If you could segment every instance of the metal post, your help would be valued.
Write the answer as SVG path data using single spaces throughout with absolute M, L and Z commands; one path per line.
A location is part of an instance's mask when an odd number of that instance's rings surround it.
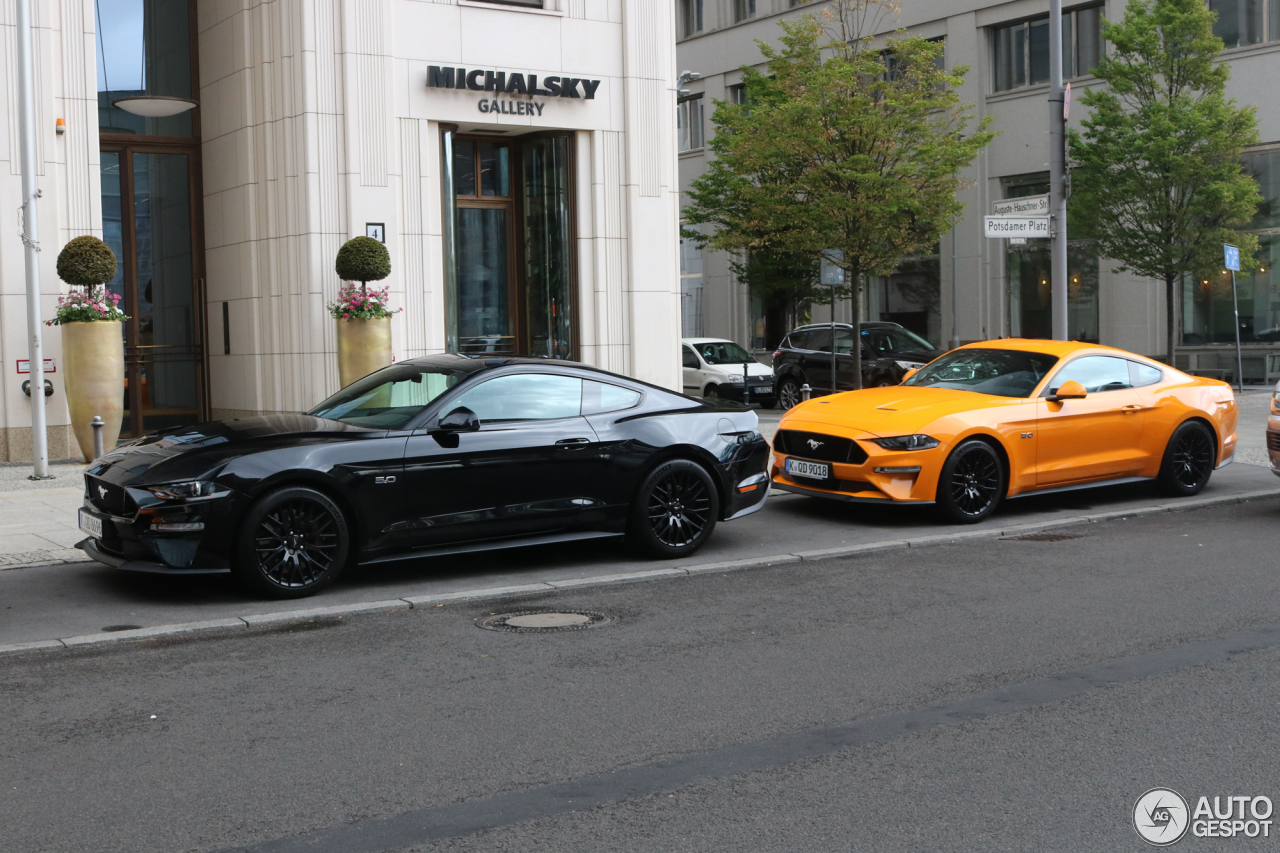
M 42 195 L 36 184 L 37 175 L 34 76 L 34 57 L 32 43 L 31 0 L 16 0 L 17 17 L 20 147 L 23 204 L 20 211 L 24 249 L 27 310 L 29 371 L 33 390 L 44 388 L 39 273 L 38 215 L 37 200 Z M 31 415 L 33 438 L 33 473 L 30 479 L 49 479 L 45 400 L 44 393 L 32 393 L 31 398 Z
M 806 383 L 801 386 L 800 390 L 802 401 L 810 401 L 812 394 L 812 390 L 808 383 Z
M 1241 349 L 1240 328 L 1236 275 L 1235 270 L 1231 270 L 1234 314 L 1235 340 L 1237 359 L 1237 385 L 1239 391 L 1242 395 L 1244 391 L 1243 382 L 1242 353 Z
M 830 368 L 831 378 L 830 393 L 835 394 L 837 391 L 837 366 L 836 343 L 836 319 L 835 315 L 836 305 L 836 286 L 832 283 L 831 290 L 831 339 L 830 343 L 831 351 L 831 364 Z
M 93 435 L 93 457 L 94 461 L 103 456 L 105 452 L 103 430 L 105 423 L 100 416 L 95 415 L 90 424 Z
M 1068 340 L 1067 234 L 1065 185 L 1065 99 L 1063 79 L 1062 22 L 1062 0 L 1050 0 L 1049 30 L 1050 50 L 1050 86 L 1049 103 L 1051 112 L 1049 129 L 1050 165 L 1050 214 L 1052 218 L 1051 253 L 1051 274 L 1052 338 L 1058 340 Z
M 952 321 L 951 348 L 957 348 L 961 345 L 958 330 L 958 273 L 957 269 L 958 257 L 956 227 L 953 223 L 951 230 L 951 240 L 952 244 L 951 259 L 951 285 L 952 307 Z

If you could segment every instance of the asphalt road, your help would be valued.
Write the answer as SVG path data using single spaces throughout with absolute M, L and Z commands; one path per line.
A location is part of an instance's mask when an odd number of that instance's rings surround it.
M 1015 540 L 991 540 L 503 600 L 327 619 L 304 625 L 0 657 L 0 849 L 7 851 L 159 851 L 588 850 L 664 851 L 1003 850 L 1137 851 L 1147 849 L 1131 825 L 1133 802 L 1148 788 L 1167 785 L 1187 796 L 1279 795 L 1276 667 L 1280 662 L 1280 589 L 1273 544 L 1280 499 L 1113 521 Z M 507 634 L 477 629 L 475 620 L 499 611 L 546 607 L 593 610 L 618 618 L 613 625 L 560 634 Z M 1187 838 L 1177 850 L 1263 850 L 1276 840 Z

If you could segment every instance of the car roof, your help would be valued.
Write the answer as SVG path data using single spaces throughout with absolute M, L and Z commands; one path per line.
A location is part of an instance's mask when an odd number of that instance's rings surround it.
M 681 338 L 682 344 L 695 345 L 709 343 L 737 343 L 729 339 L 725 338 L 697 337 L 699 338 Z
M 860 324 L 860 329 L 900 329 L 905 328 L 900 324 L 887 321 L 868 321 Z M 815 329 L 829 329 L 833 325 L 830 323 L 812 323 L 796 327 L 793 331 L 797 331 Z M 833 324 L 838 328 L 851 329 L 853 324 L 841 322 Z
M 606 372 L 592 366 L 578 362 L 561 359 L 539 358 L 490 354 L 469 355 L 447 353 L 421 356 L 396 363 L 439 367 L 469 373 L 474 373 L 497 368 L 525 364 L 546 367 L 556 366 L 578 368 L 599 372 Z

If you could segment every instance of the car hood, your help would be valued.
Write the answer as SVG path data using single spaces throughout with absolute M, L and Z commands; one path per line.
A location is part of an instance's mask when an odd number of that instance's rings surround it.
M 926 430 L 929 425 L 942 418 L 973 410 L 1024 402 L 1020 400 L 959 390 L 908 386 L 893 386 L 852 391 L 816 398 L 798 405 L 789 410 L 779 424 L 779 429 L 811 429 L 815 427 L 831 426 L 860 431 L 875 437 L 915 434 Z
M 125 444 L 106 455 L 88 469 L 88 474 L 122 485 L 142 485 L 211 475 L 231 458 L 297 441 L 338 441 L 384 432 L 303 414 L 277 414 L 248 418 L 212 422 L 163 430 Z

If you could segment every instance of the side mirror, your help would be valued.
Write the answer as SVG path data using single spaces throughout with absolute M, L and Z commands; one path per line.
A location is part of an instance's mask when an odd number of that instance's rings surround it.
M 432 432 L 453 433 L 472 432 L 480 430 L 480 420 L 473 411 L 465 407 L 458 407 L 441 418 L 437 426 Z
M 904 383 L 919 371 L 920 368 L 909 368 L 904 374 L 901 381 Z
M 1073 380 L 1069 380 L 1060 386 L 1055 394 L 1049 395 L 1046 399 L 1051 402 L 1059 402 L 1071 399 L 1084 399 L 1087 395 L 1087 391 L 1080 383 Z

